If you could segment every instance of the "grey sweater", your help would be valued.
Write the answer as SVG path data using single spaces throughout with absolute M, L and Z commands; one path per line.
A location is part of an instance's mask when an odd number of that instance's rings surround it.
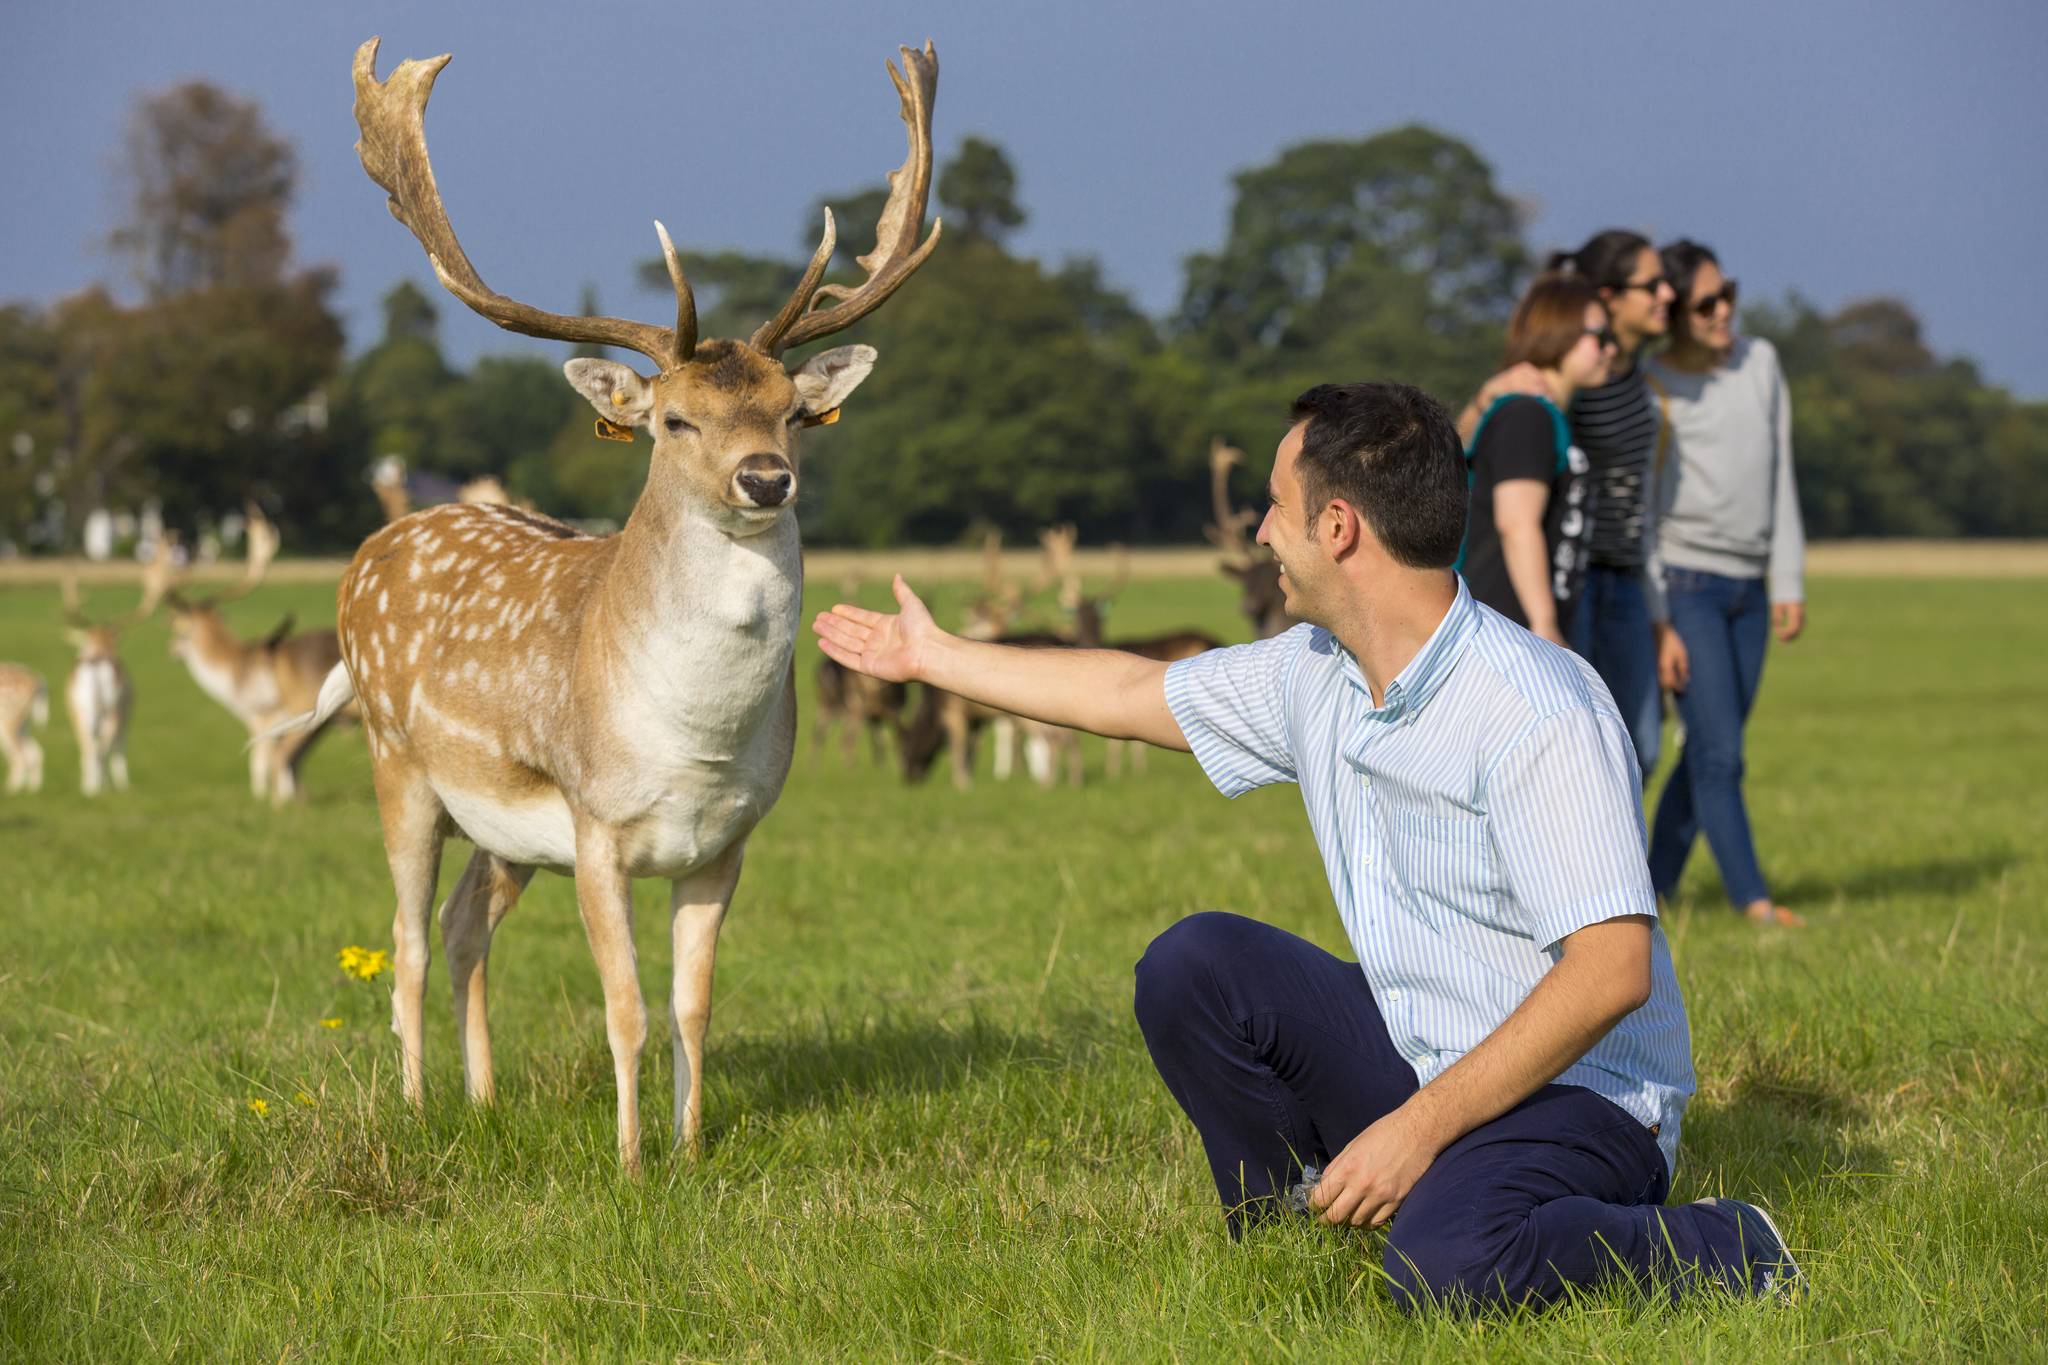
M 1651 359 L 1647 371 L 1666 411 L 1671 432 L 1654 475 L 1656 559 L 1663 565 L 1742 578 L 1768 577 L 1771 601 L 1803 601 L 1804 538 L 1790 438 L 1790 399 L 1774 347 L 1766 339 L 1742 337 L 1723 364 L 1703 374 L 1678 370 Z

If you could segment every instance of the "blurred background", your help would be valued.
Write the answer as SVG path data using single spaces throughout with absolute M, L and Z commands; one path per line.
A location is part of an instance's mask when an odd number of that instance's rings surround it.
M 664 320 L 672 306 L 650 222 L 662 217 L 683 247 L 711 335 L 744 334 L 781 304 L 832 205 L 842 226 L 837 274 L 851 279 L 903 138 L 881 64 L 898 43 L 935 38 L 941 55 L 936 202 L 946 241 L 908 289 L 847 336 L 884 354 L 845 423 L 811 433 L 803 521 L 812 546 L 950 545 L 1072 520 L 1086 542 L 1194 543 L 1208 512 L 1206 448 L 1217 435 L 1252 452 L 1239 494 L 1252 495 L 1294 392 L 1323 379 L 1404 378 L 1458 406 L 1497 364 L 1507 309 L 1543 255 L 1612 225 L 1709 242 L 1744 286 L 1741 328 L 1775 340 L 1793 385 L 1801 492 L 1813 537 L 2037 535 L 2048 522 L 2048 293 L 2037 247 L 2048 185 L 2035 141 L 2048 109 L 2034 66 L 2048 41 L 2039 5 L 1657 5 L 1057 4 L 1007 7 L 363 4 L 329 8 L 227 1 L 10 6 L 0 163 L 14 192 L 0 223 L 0 554 L 130 558 L 169 526 L 200 557 L 234 550 L 249 500 L 279 524 L 288 553 L 344 553 L 384 518 L 376 477 L 418 506 L 484 478 L 549 512 L 602 528 L 624 517 L 643 481 L 647 445 L 602 442 L 558 370 L 569 349 L 498 332 L 444 293 L 355 160 L 348 63 L 356 43 L 383 34 L 382 73 L 404 58 L 453 51 L 426 126 L 455 231 L 492 287 L 537 306 Z

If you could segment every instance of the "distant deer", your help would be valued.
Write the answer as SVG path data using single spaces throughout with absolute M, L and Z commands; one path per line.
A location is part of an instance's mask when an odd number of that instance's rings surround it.
M 952 781 L 958 791 L 971 788 L 977 737 L 984 728 L 996 729 L 996 779 L 1005 780 L 1013 770 L 1016 744 L 1022 741 L 1027 770 L 1040 787 L 1054 786 L 1063 767 L 1071 786 L 1083 785 L 1082 758 L 1074 731 L 1014 716 L 926 684 L 921 686 L 919 705 L 899 734 L 899 753 L 906 782 L 919 782 L 927 775 L 941 751 L 950 751 Z M 1066 648 L 1071 642 L 1051 633 L 998 634 L 996 642 L 1034 648 Z
M 62 586 L 67 636 L 78 654 L 66 684 L 66 700 L 80 752 L 81 792 L 94 797 L 110 784 L 117 790 L 126 790 L 130 783 L 124 744 L 135 697 L 130 677 L 118 656 L 120 635 L 149 618 L 167 589 L 171 562 L 168 546 L 159 543 L 154 558 L 145 570 L 141 601 L 134 610 L 114 620 L 96 624 L 83 615 L 75 577 L 67 577 Z
M 43 752 L 32 731 L 48 723 L 48 688 L 41 675 L 23 665 L 0 662 L 0 750 L 4 750 L 8 766 L 6 792 L 39 792 L 43 778 Z
M 243 722 L 250 735 L 250 781 L 252 796 L 280 805 L 299 797 L 298 773 L 308 753 L 326 727 L 273 736 L 267 733 L 285 720 L 315 708 L 324 679 L 340 660 L 337 633 L 330 629 L 293 634 L 289 614 L 265 637 L 246 641 L 234 633 L 218 611 L 219 605 L 245 597 L 261 583 L 281 543 L 276 528 L 254 504 L 248 508 L 247 561 L 243 578 L 229 588 L 199 599 L 187 599 L 172 587 L 163 598 L 172 615 L 170 650 L 204 692 Z
M 822 653 L 814 675 L 818 716 L 813 729 L 813 752 L 821 752 L 835 726 L 841 730 L 843 758 L 850 763 L 856 755 L 860 731 L 868 732 L 875 761 L 887 762 L 888 740 L 900 731 L 908 690 L 905 684 L 885 682 L 849 669 Z M 859 587 L 858 579 L 850 576 L 842 586 L 843 600 L 855 600 Z
M 1106 608 L 1130 581 L 1129 549 L 1121 545 L 1114 547 L 1115 575 L 1108 589 L 1087 595 L 1073 557 L 1077 537 L 1072 526 L 1064 526 L 1040 534 L 1053 573 L 1061 584 L 1060 603 L 1073 617 L 1072 643 L 1081 648 L 1108 648 L 1166 662 L 1174 662 L 1221 646 L 1222 642 L 1202 631 L 1189 629 L 1142 637 L 1109 637 L 1106 628 Z M 1107 740 L 1105 775 L 1114 778 L 1121 774 L 1127 748 L 1133 773 L 1145 771 L 1147 746 L 1135 741 Z
M 617 1095 L 617 1151 L 626 1171 L 640 1170 L 639 1066 L 648 1028 L 631 929 L 633 877 L 670 879 L 675 1144 L 693 1156 L 700 1145 L 703 1066 L 717 935 L 739 877 L 747 838 L 778 798 L 790 766 L 796 726 L 793 660 L 801 610 L 801 558 L 795 507 L 800 429 L 833 418 L 877 360 L 869 346 L 829 348 L 791 371 L 783 353 L 846 328 L 881 305 L 931 254 L 939 226 L 920 242 L 931 175 L 931 112 L 939 69 L 930 43 L 889 68 L 908 136 L 858 285 L 820 284 L 837 244 L 833 217 L 787 304 L 746 340 L 699 341 L 695 300 L 668 232 L 656 224 L 678 305 L 674 326 L 545 312 L 490 290 L 463 251 L 446 216 L 428 158 L 422 114 L 447 57 L 405 62 L 379 82 L 374 38 L 357 50 L 354 67 L 360 158 L 449 291 L 493 323 L 531 336 L 627 348 L 654 362 L 653 378 L 612 360 L 576 358 L 564 370 L 613 436 L 644 427 L 655 440 L 647 482 L 622 532 L 602 539 L 513 507 L 452 504 L 424 510 L 379 529 L 360 548 L 337 589 L 342 664 L 329 675 L 308 725 L 359 698 L 395 892 L 394 1027 L 401 1041 L 403 1094 L 416 1105 L 423 1099 L 422 1016 L 430 915 L 443 836 L 460 832 L 476 849 L 440 913 L 468 1091 L 477 1103 L 493 1099 L 484 979 L 490 936 L 538 866 L 573 871 L 579 908 L 602 981 Z M 645 160 L 646 148 L 614 139 L 615 173 Z
M 1298 623 L 1287 612 L 1279 582 L 1280 568 L 1270 555 L 1245 534 L 1261 520 L 1256 510 L 1232 511 L 1228 490 L 1229 470 L 1244 459 L 1242 451 L 1223 442 L 1220 437 L 1212 437 L 1210 459 L 1213 522 L 1204 531 L 1224 555 L 1218 571 L 1240 582 L 1240 610 L 1252 626 L 1256 639 L 1272 638 Z

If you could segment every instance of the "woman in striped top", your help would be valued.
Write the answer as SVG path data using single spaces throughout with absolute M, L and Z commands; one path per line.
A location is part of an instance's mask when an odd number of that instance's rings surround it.
M 1590 461 L 1595 485 L 1588 567 L 1567 637 L 1574 649 L 1593 664 L 1625 718 L 1645 781 L 1657 764 L 1662 721 L 1657 671 L 1657 639 L 1668 630 L 1660 585 L 1648 569 L 1654 558 L 1654 529 L 1649 515 L 1654 453 L 1659 440 L 1659 410 L 1646 384 L 1641 362 L 1644 346 L 1666 334 L 1673 293 L 1656 250 L 1641 234 L 1612 228 L 1593 237 L 1574 252 L 1553 254 L 1548 267 L 1571 272 L 1594 285 L 1607 309 L 1617 348 L 1608 382 L 1577 391 L 1569 412 L 1572 440 Z M 1490 380 L 1459 421 L 1468 439 L 1481 414 L 1504 394 L 1544 392 L 1542 377 L 1527 365 L 1507 369 Z

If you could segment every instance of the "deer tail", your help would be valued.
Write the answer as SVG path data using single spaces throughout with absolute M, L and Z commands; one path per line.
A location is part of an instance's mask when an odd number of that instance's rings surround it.
M 291 718 L 251 738 L 245 750 L 262 741 L 323 726 L 356 695 L 345 663 L 337 663 L 328 673 L 321 687 L 314 709 Z

